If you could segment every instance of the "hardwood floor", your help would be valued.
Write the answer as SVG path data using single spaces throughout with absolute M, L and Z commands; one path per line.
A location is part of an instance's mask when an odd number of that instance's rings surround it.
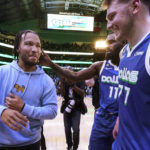
M 60 106 L 62 101 L 61 97 L 58 97 L 58 113 L 57 117 L 53 120 L 49 120 L 44 122 L 44 133 L 46 141 L 47 150 L 66 150 L 67 145 L 66 145 L 64 129 L 63 120 L 63 116 L 60 112 Z M 80 131 L 80 142 L 78 150 L 88 150 L 89 139 L 92 126 L 94 117 L 94 108 L 92 105 L 91 98 L 87 97 L 84 99 L 86 104 L 88 108 L 88 113 L 85 113 L 87 114 L 81 116 Z

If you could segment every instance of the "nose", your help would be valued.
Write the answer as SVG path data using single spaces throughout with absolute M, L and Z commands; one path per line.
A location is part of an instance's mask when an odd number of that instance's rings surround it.
M 112 28 L 112 24 L 109 20 L 107 23 L 107 30 L 111 30 Z
M 33 45 L 32 48 L 32 52 L 37 52 L 35 53 L 40 52 L 40 48 L 35 45 Z

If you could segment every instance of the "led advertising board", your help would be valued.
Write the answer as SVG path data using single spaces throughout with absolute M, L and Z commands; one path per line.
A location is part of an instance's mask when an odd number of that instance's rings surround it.
M 47 15 L 47 28 L 49 29 L 66 30 L 84 31 L 93 31 L 94 21 L 94 17 L 82 16 L 76 16 L 64 15 L 48 14 Z

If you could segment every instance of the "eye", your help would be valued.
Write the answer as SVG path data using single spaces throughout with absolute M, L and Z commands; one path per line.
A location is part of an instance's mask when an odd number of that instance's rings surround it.
M 39 44 L 36 45 L 37 48 L 41 48 L 41 45 Z
M 33 43 L 29 41 L 24 43 L 26 44 L 24 45 L 31 46 L 33 45 Z
M 114 15 L 111 15 L 109 18 L 110 21 L 112 21 L 114 17 Z
M 111 21 L 114 19 L 115 16 L 115 13 L 111 13 L 110 15 L 109 13 L 108 20 Z

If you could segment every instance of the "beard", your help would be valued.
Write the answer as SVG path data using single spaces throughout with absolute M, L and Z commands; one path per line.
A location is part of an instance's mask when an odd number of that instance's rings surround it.
M 106 51 L 105 59 L 108 60 L 114 60 L 119 58 L 119 54 L 123 46 L 121 42 L 119 45 L 118 43 L 115 47 L 115 51 L 114 49 L 113 51 L 108 53 Z
M 22 57 L 22 61 L 24 62 L 24 65 L 32 67 L 37 65 L 38 63 L 38 61 L 34 62 L 36 61 L 31 61 L 26 58 L 27 57 Z
M 32 66 L 32 67 L 37 65 L 39 63 L 37 62 L 33 62 L 27 61 L 25 62 L 24 60 L 24 64 L 28 66 Z
M 106 51 L 105 58 L 107 60 L 111 60 L 113 58 L 113 54 L 111 53 L 107 53 Z

